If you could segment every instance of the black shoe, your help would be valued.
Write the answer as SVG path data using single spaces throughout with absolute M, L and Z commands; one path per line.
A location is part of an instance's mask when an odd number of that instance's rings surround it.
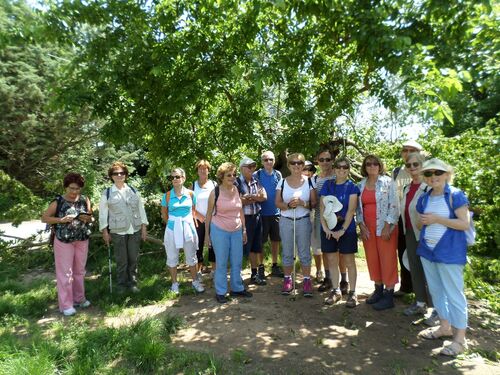
M 276 277 L 283 278 L 284 276 L 284 274 L 280 267 L 277 265 L 273 265 L 272 268 L 271 272 L 271 276 Z
M 378 302 L 382 298 L 383 294 L 383 285 L 375 285 L 375 289 L 373 293 L 366 299 L 366 303 L 369 304 L 374 304 Z
M 394 291 L 392 290 L 385 290 L 383 293 L 382 298 L 376 303 L 372 305 L 375 310 L 383 310 L 387 309 L 395 307 L 394 306 L 394 302 L 393 297 Z
M 319 287 L 318 286 L 318 291 L 321 292 L 327 291 L 332 289 L 332 283 L 330 278 L 325 277 L 323 281 Z
M 265 278 L 265 269 L 263 264 L 262 264 L 258 266 L 258 273 L 257 273 L 259 277 L 261 280 L 265 280 L 266 276 Z
M 217 302 L 223 304 L 228 302 L 228 300 L 225 295 L 222 295 L 216 294 L 216 298 Z
M 237 291 L 232 291 L 230 292 L 230 296 L 237 297 L 243 297 L 250 298 L 254 295 L 253 294 L 245 289 L 244 290 L 236 292 Z
M 259 275 L 257 274 L 256 274 L 251 277 L 251 284 L 260 285 L 267 285 L 267 282 L 265 280 L 261 279 Z

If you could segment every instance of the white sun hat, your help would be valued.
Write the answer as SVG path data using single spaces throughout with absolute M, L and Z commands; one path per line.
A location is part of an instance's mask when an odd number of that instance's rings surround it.
M 344 207 L 335 196 L 332 195 L 322 196 L 322 199 L 325 209 L 322 216 L 326 219 L 327 225 L 329 229 L 333 229 L 337 224 L 337 217 L 336 212 L 340 211 Z

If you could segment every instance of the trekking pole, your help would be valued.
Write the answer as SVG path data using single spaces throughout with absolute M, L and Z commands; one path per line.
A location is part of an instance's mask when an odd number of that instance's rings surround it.
M 296 264 L 295 266 L 296 260 L 296 256 L 297 251 L 296 244 L 296 208 L 293 208 L 293 259 L 292 280 L 292 294 L 291 299 L 294 300 L 296 299 Z
M 108 262 L 109 280 L 109 289 L 111 295 L 112 293 L 112 269 L 111 250 L 110 245 L 108 242 L 107 246 L 108 250 Z

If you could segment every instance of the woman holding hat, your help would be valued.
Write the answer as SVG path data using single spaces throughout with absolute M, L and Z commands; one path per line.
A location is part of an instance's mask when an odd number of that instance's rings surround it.
M 330 295 L 325 302 L 327 304 L 334 304 L 342 299 L 342 294 L 339 287 L 339 259 L 341 253 L 348 271 L 348 275 L 350 286 L 346 307 L 356 307 L 357 299 L 355 292 L 357 273 L 354 256 L 357 251 L 357 237 L 354 219 L 360 192 L 358 187 L 354 183 L 348 179 L 350 166 L 349 160 L 344 157 L 340 157 L 334 162 L 335 180 L 327 180 L 319 193 L 320 199 L 320 215 L 322 228 L 321 233 L 321 249 L 324 254 L 327 254 L 328 266 L 332 282 L 332 289 Z M 333 223 L 329 223 L 325 215 L 325 200 L 328 196 L 332 196 L 336 198 L 340 204 L 340 207 L 333 216 Z
M 440 326 L 429 328 L 419 333 L 420 337 L 427 339 L 437 339 L 448 336 L 452 336 L 452 342 L 441 349 L 440 353 L 444 355 L 455 356 L 467 350 L 467 343 L 465 338 L 467 323 L 467 303 L 464 291 L 463 269 L 466 262 L 467 243 L 465 233 L 470 224 L 468 209 L 469 202 L 462 191 L 449 185 L 453 169 L 440 159 L 432 159 L 424 163 L 422 170 L 425 182 L 431 188 L 419 198 L 416 208 L 419 214 L 419 223 L 422 227 L 417 253 L 420 257 L 427 281 L 429 290 L 440 320 Z

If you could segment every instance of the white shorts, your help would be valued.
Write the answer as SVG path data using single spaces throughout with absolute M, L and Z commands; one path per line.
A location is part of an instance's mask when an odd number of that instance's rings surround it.
M 167 259 L 166 263 L 168 267 L 177 267 L 179 262 L 179 253 L 180 249 L 176 248 L 175 243 L 174 236 L 174 232 L 170 229 L 165 229 L 164 243 L 166 254 Z M 191 241 L 189 242 L 184 242 L 183 247 L 185 255 L 185 259 L 188 266 L 193 266 L 197 264 L 197 257 L 196 253 L 197 249 L 197 243 Z

